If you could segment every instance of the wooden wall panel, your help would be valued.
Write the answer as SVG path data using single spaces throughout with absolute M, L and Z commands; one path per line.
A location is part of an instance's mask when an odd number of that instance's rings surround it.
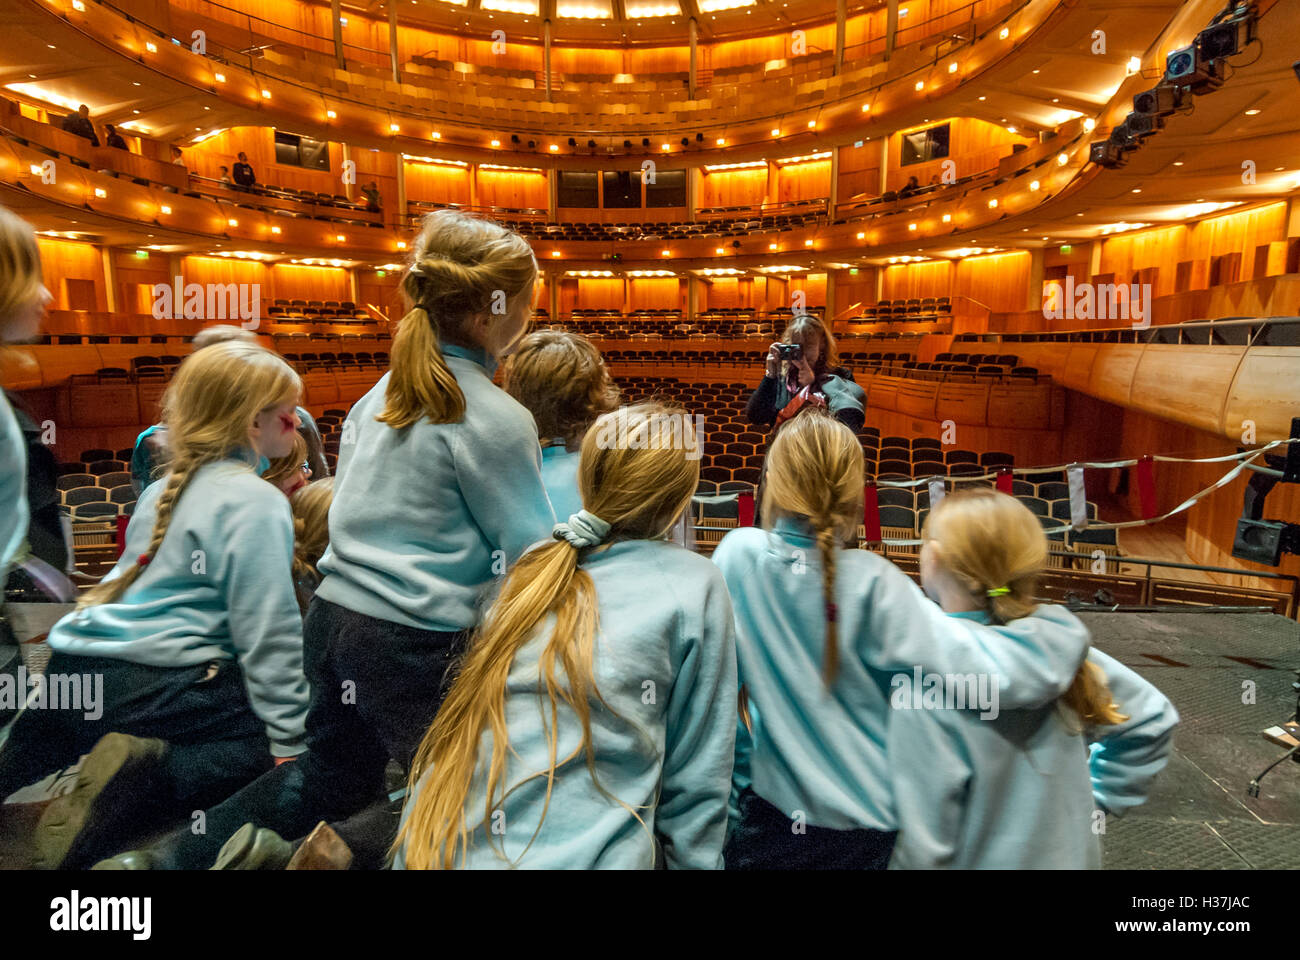
M 1011 154 L 1015 144 L 1037 144 L 1037 138 L 1010 133 L 1002 126 L 967 117 L 959 117 L 949 120 L 949 157 L 902 166 L 901 159 L 903 131 L 890 137 L 889 148 L 887 190 L 899 190 L 915 175 L 920 185 L 928 185 L 935 176 L 942 180 L 946 161 L 951 159 L 953 175 L 958 178 L 976 174 L 996 167 L 1001 158 Z M 909 132 L 940 124 L 932 123 L 904 132 Z
M 716 207 L 757 205 L 764 202 L 767 188 L 767 168 L 755 168 L 751 169 L 707 172 L 701 177 L 700 197 L 698 203 L 700 207 Z
M 886 300 L 950 296 L 955 272 L 954 262 L 946 260 L 936 260 L 917 264 L 901 264 L 884 267 L 881 297 Z M 866 302 L 874 302 L 874 297 Z
M 676 278 L 633 278 L 629 280 L 630 298 L 628 309 L 675 309 L 685 311 L 685 283 Z
M 285 264 L 278 264 L 270 268 L 271 283 L 275 298 L 318 300 L 336 300 L 343 301 L 351 299 L 347 271 L 340 268 Z
M 477 173 L 478 179 L 478 205 L 485 206 L 546 209 L 548 205 L 548 181 L 544 171 L 503 171 L 478 169 Z
M 780 166 L 778 177 L 778 195 L 775 199 L 782 201 L 791 201 L 830 197 L 831 160 L 824 160 Z
M 274 130 L 270 127 L 233 127 L 184 150 L 184 165 L 194 174 L 215 179 L 220 176 L 219 166 L 233 167 L 239 152 L 245 153 L 259 183 L 338 195 L 345 194 L 342 181 L 342 149 L 340 144 L 329 142 L 330 171 L 311 170 L 296 166 L 275 163 Z
M 37 237 L 45 285 L 53 296 L 49 309 L 78 309 L 84 306 L 73 302 L 77 298 L 76 287 L 89 283 L 93 285 L 95 303 L 86 308 L 106 311 L 107 305 L 104 290 L 104 275 L 100 249 L 93 244 Z M 68 280 L 79 282 L 69 289 Z
M 978 301 L 994 311 L 1018 309 L 1023 308 L 1028 287 L 1031 255 L 1026 251 L 968 258 L 958 262 L 951 294 L 954 298 L 962 296 Z M 954 302 L 955 312 L 959 306 Z
M 404 172 L 408 199 L 437 203 L 468 203 L 470 195 L 470 170 L 466 167 L 462 167 L 414 162 L 404 162 Z

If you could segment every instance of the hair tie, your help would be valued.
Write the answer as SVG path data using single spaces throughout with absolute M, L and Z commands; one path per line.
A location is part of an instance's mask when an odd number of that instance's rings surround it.
M 611 529 L 611 525 L 584 509 L 569 517 L 568 521 L 555 524 L 553 531 L 553 537 L 558 540 L 564 540 L 577 549 L 598 545 L 604 541 Z
M 995 597 L 1007 595 L 1011 592 L 1009 586 L 1003 586 L 987 590 L 986 593 L 988 597 Z
M 142 553 L 137 558 L 136 565 L 143 567 L 148 565 L 152 558 L 146 553 Z

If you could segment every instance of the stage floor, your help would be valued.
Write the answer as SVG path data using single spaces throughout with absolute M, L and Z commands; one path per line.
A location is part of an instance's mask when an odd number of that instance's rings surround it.
M 1162 690 L 1179 712 L 1181 721 L 1174 738 L 1174 752 L 1146 804 L 1122 818 L 1108 818 L 1103 843 L 1103 864 L 1106 869 L 1208 869 L 1295 868 L 1300 865 L 1300 765 L 1288 760 L 1274 768 L 1262 782 L 1259 798 L 1247 797 L 1247 783 L 1286 751 L 1263 738 L 1260 731 L 1289 719 L 1296 707 L 1293 670 L 1300 668 L 1300 623 L 1273 614 L 1159 613 L 1086 613 L 1080 614 L 1092 631 L 1095 645 L 1123 662 Z M 1254 704 L 1242 703 L 1246 680 L 1254 682 Z

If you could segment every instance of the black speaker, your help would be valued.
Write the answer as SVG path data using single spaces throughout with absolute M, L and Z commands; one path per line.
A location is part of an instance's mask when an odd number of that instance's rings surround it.
M 1150 116 L 1141 116 L 1131 113 L 1122 126 L 1126 127 L 1130 138 L 1140 140 L 1152 135 L 1165 126 L 1165 121 L 1162 117 Z
M 641 146 L 649 148 L 650 142 L 649 138 L 643 138 Z
M 517 144 L 521 143 L 520 138 L 517 134 L 512 134 L 511 139 L 512 143 Z
M 684 148 L 688 147 L 690 142 L 688 138 L 683 137 L 680 142 L 683 147 Z
M 586 146 L 590 149 L 596 149 L 596 141 L 589 139 Z
M 702 132 L 696 132 L 696 142 L 703 142 L 704 136 Z
M 1182 104 L 1183 96 L 1181 87 L 1166 83 L 1163 83 L 1152 89 L 1138 94 L 1133 98 L 1134 114 L 1141 116 L 1167 116 L 1173 114 Z
M 576 147 L 577 143 L 576 139 L 571 136 L 568 140 L 568 145 L 571 147 Z
M 626 140 L 622 142 L 625 149 L 631 149 L 633 145 L 630 140 Z
M 536 140 L 529 140 L 527 144 L 529 149 L 535 149 L 536 145 Z

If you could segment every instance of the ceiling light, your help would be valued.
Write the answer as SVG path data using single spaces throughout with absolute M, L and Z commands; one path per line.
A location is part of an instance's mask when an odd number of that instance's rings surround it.
M 168 205 L 160 205 L 160 213 L 164 215 L 170 215 L 172 212 L 172 208 Z
M 810 129 L 816 129 L 817 124 L 815 120 L 809 120 L 806 126 Z
M 1000 33 L 1000 39 L 1006 39 L 1009 37 L 1010 31 L 1008 27 L 1003 27 Z
M 270 91 L 262 88 L 261 93 L 261 97 L 264 99 L 270 99 L 272 95 Z
M 958 64 L 954 61 L 949 63 L 948 68 L 948 73 L 953 73 L 957 72 L 958 68 Z
M 769 251 L 776 251 L 778 248 L 778 244 L 774 242 L 769 244 Z
M 1058 165 L 1063 166 L 1068 163 L 1069 158 L 1066 153 L 1063 152 L 1057 155 L 1057 161 Z
M 1040 183 L 1038 180 L 1034 180 L 1029 184 L 1029 188 L 1031 192 L 1037 192 L 1040 188 Z
M 152 42 L 146 42 L 145 46 L 147 51 L 151 53 L 157 53 L 157 46 Z
M 232 218 L 228 220 L 228 226 L 233 227 L 238 227 L 238 220 Z
M 493 139 L 491 142 L 491 146 L 495 148 L 501 146 L 501 141 L 498 139 Z
M 439 140 L 441 137 L 441 133 L 438 131 L 433 131 L 431 135 L 431 139 L 435 140 Z
M 1257 108 L 1253 108 L 1245 111 L 1245 115 L 1249 116 L 1253 116 L 1258 115 L 1261 111 Z
M 924 81 L 917 81 L 914 88 L 917 91 L 922 91 L 924 88 Z
M 551 254 L 552 257 L 557 258 L 561 256 L 561 252 L 557 250 L 553 250 Z
M 856 234 L 858 240 L 865 240 L 866 236 L 865 232 L 860 232 Z
M 951 214 L 944 213 L 942 217 L 942 222 L 947 223 L 951 222 Z
M 909 231 L 915 231 L 917 228 L 917 224 L 915 223 L 910 223 L 908 226 Z
M 390 132 L 395 133 L 400 131 L 400 126 L 396 123 L 390 123 L 389 128 Z
M 270 228 L 273 235 L 279 235 L 281 232 L 281 228 L 278 226 L 273 226 Z
M 1085 131 L 1090 132 L 1095 128 L 1096 124 L 1095 119 L 1091 118 L 1086 118 L 1083 124 Z
M 224 74 L 220 73 L 214 73 L 214 80 L 217 82 L 225 82 L 226 78 Z
M 988 200 L 988 207 L 991 209 L 996 209 L 998 205 L 998 200 L 996 198 Z
M 1141 68 L 1141 58 L 1134 56 L 1129 59 L 1127 66 L 1129 73 L 1137 73 Z
M 666 257 L 671 256 L 671 251 L 666 249 L 662 251 L 661 250 L 661 255 Z
M 341 243 L 346 241 L 346 236 L 342 234 L 338 234 L 336 237 L 336 241 Z

